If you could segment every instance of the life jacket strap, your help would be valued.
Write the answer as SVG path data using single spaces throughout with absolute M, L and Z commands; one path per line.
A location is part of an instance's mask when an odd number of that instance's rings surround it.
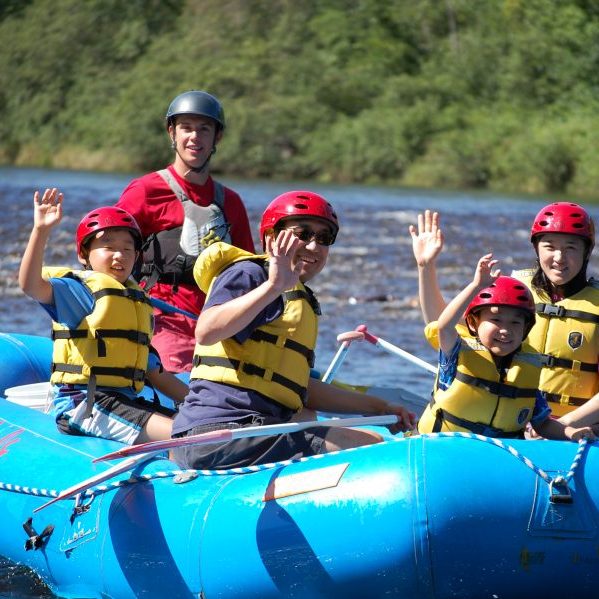
M 569 310 L 562 306 L 553 305 L 553 304 L 540 303 L 535 305 L 535 309 L 536 313 L 545 316 L 559 318 L 571 318 L 583 320 L 595 323 L 599 323 L 599 315 L 579 310 Z
M 541 391 L 543 396 L 547 402 L 557 403 L 563 405 L 580 406 L 586 403 L 590 399 L 588 398 L 574 397 L 560 394 L 558 393 L 550 393 L 545 391 Z
M 301 399 L 303 404 L 307 393 L 307 388 L 302 386 L 287 378 L 275 372 L 269 371 L 256 365 L 238 360 L 220 357 L 194 355 L 193 360 L 193 366 L 196 367 L 200 365 L 212 367 L 212 366 L 232 369 L 250 375 L 259 377 L 276 383 L 291 390 Z
M 496 396 L 512 399 L 523 398 L 536 398 L 537 388 L 519 388 L 515 386 L 488 380 L 472 376 L 458 371 L 455 377 L 458 380 L 467 385 L 483 389 L 489 393 Z
M 117 338 L 126 339 L 139 345 L 149 346 L 151 338 L 148 334 L 134 330 L 105 329 L 96 330 L 94 339 L 98 342 L 98 357 L 106 357 L 106 348 L 105 339 L 112 338 Z M 52 339 L 65 339 L 88 338 L 92 339 L 86 330 L 70 330 L 60 330 L 52 331 Z
M 151 305 L 150 300 L 144 290 L 127 288 L 123 289 L 115 289 L 109 288 L 97 291 L 93 293 L 94 298 L 97 300 L 107 296 L 117 296 L 122 297 L 146 304 Z
M 596 373 L 598 368 L 597 363 L 586 363 L 569 359 L 556 357 L 549 354 L 540 354 L 540 365 L 551 368 L 562 368 L 574 371 L 592 372 Z
M 292 350 L 303 355 L 306 359 L 311 369 L 314 366 L 315 360 L 315 352 L 308 347 L 298 342 L 291 339 L 286 339 L 283 344 L 284 347 Z M 277 345 L 279 342 L 280 337 L 276 335 L 257 329 L 250 335 L 250 339 L 260 342 L 265 342 Z
M 99 375 L 116 376 L 130 380 L 133 382 L 141 382 L 145 380 L 146 371 L 144 370 L 132 367 L 115 367 L 93 366 L 89 368 L 90 375 Z M 51 368 L 52 372 L 63 372 L 71 374 L 82 374 L 84 367 L 81 365 L 75 365 L 63 363 L 52 363 Z
M 514 431 L 508 432 L 498 428 L 482 423 L 470 421 L 459 417 L 443 409 L 437 408 L 435 414 L 435 420 L 432 432 L 436 433 L 441 432 L 443 422 L 445 421 L 468 430 L 473 433 L 489 437 L 518 438 L 522 437 L 522 431 Z M 435 403 L 432 399 L 429 405 L 432 410 Z
M 306 291 L 300 290 L 287 291 L 282 294 L 282 297 L 285 302 L 297 300 L 302 299 L 306 300 L 312 308 L 316 315 L 322 315 L 320 305 L 314 293 L 304 284 Z

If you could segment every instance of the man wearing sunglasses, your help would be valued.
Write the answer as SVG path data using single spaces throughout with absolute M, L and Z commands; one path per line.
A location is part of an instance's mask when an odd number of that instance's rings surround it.
M 413 427 L 416 416 L 402 407 L 391 405 L 379 398 L 334 387 L 311 377 L 320 311 L 318 302 L 306 283 L 323 269 L 339 228 L 337 216 L 332 206 L 320 195 L 307 191 L 292 191 L 280 195 L 269 204 L 261 219 L 260 234 L 265 254 L 255 255 L 222 242 L 211 245 L 200 254 L 194 269 L 195 282 L 208 296 L 196 326 L 196 342 L 189 392 L 174 422 L 173 435 L 178 437 L 198 434 L 214 430 L 283 423 L 297 418 L 303 408 L 339 413 L 394 414 L 399 418 L 398 431 Z M 243 438 L 226 443 L 192 446 L 175 449 L 175 459 L 185 468 L 209 469 L 239 467 L 302 457 L 378 442 L 382 437 L 370 431 L 338 428 L 315 428 L 276 436 Z

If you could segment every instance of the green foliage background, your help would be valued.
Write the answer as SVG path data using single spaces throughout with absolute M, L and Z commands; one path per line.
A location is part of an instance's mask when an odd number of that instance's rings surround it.
M 172 97 L 188 89 L 205 89 L 218 96 L 224 104 L 229 126 L 214 163 L 219 171 L 235 176 L 399 184 L 433 187 L 473 187 L 538 193 L 551 192 L 593 197 L 599 195 L 599 160 L 595 154 L 599 131 L 599 3 L 593 0 L 0 0 L 0 162 L 11 164 L 139 172 L 164 166 L 172 158 L 162 119 Z

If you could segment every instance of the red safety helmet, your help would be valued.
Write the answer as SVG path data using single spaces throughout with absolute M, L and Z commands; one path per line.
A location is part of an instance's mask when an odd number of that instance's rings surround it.
M 104 230 L 114 228 L 124 228 L 129 230 L 134 237 L 137 249 L 141 249 L 142 237 L 142 233 L 135 219 L 126 211 L 117 207 L 109 206 L 95 209 L 85 215 L 77 227 L 76 236 L 76 244 L 78 256 L 80 254 L 83 246 L 97 233 Z
M 594 239 L 595 235 L 594 224 L 590 216 L 582 207 L 575 203 L 567 202 L 556 202 L 548 205 L 541 209 L 535 218 L 531 230 L 531 242 L 539 235 L 547 233 L 561 233 L 575 235 L 581 237 L 590 242 L 591 246 L 594 246 Z
M 474 313 L 478 308 L 493 306 L 507 306 L 520 309 L 525 313 L 528 323 L 525 332 L 525 337 L 534 324 L 535 318 L 535 306 L 533 297 L 531 292 L 526 285 L 517 279 L 507 276 L 499 276 L 492 285 L 481 290 L 469 304 L 464 314 L 464 318 L 470 331 L 474 334 L 469 324 L 467 319 L 469 315 Z
M 326 221 L 332 228 L 333 235 L 336 236 L 339 229 L 339 224 L 337 216 L 331 204 L 320 195 L 309 191 L 290 191 L 277 196 L 267 207 L 263 213 L 260 225 L 260 239 L 264 245 L 264 236 L 266 231 L 275 227 L 282 219 L 293 217 L 307 217 L 320 219 Z

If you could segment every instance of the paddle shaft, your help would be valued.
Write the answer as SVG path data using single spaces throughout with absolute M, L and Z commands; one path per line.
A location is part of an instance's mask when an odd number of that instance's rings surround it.
M 378 416 L 342 418 L 337 418 L 317 421 L 289 422 L 279 424 L 216 430 L 201 434 L 158 441 L 152 441 L 147 443 L 125 447 L 94 459 L 93 462 L 97 462 L 116 459 L 141 454 L 150 455 L 174 448 L 199 444 L 220 443 L 242 438 L 269 436 L 294 432 L 316 427 L 349 427 L 374 425 L 390 425 L 398 422 L 398 417 L 394 415 L 380 415 Z
M 364 332 L 365 338 L 368 342 L 381 348 L 392 354 L 397 355 L 426 370 L 436 375 L 437 369 L 427 362 L 394 345 L 387 341 L 370 333 L 365 328 L 361 330 Z
M 177 307 L 162 300 L 160 300 L 154 297 L 150 297 L 150 302 L 152 306 L 157 308 L 165 312 L 170 313 L 178 313 L 188 317 L 194 320 L 198 320 L 198 315 L 195 314 Z

